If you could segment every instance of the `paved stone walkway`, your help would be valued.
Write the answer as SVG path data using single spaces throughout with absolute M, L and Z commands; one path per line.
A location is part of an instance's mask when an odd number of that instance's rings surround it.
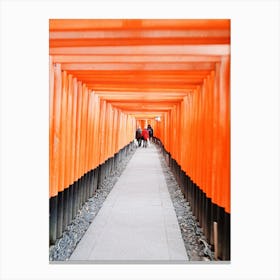
M 166 184 L 160 163 L 159 157 L 155 146 L 147 148 L 138 148 L 114 187 L 108 196 L 99 212 L 71 256 L 70 261 L 113 262 L 183 262 L 188 260 L 175 212 L 170 197 Z

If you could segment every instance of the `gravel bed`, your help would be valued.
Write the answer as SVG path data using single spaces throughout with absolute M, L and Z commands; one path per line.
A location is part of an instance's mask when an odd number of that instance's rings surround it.
M 135 148 L 129 152 L 128 156 L 119 163 L 116 170 L 107 178 L 105 179 L 96 191 L 93 197 L 89 198 L 78 212 L 78 213 L 63 233 L 61 238 L 57 239 L 54 245 L 50 246 L 49 251 L 49 261 L 67 261 L 70 257 L 77 245 L 80 240 L 83 236 L 100 209 L 102 207 L 103 203 L 115 184 L 125 168 L 127 164 L 135 152 Z
M 163 171 L 171 198 L 177 217 L 186 250 L 190 261 L 209 261 L 214 260 L 214 254 L 211 249 L 211 245 L 207 244 L 206 238 L 203 234 L 202 230 L 198 224 L 195 217 L 192 212 L 189 202 L 187 202 L 177 182 L 160 151 L 159 150 L 159 155 Z

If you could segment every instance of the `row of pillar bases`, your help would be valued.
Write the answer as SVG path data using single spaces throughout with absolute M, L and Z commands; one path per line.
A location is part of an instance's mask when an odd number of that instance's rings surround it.
M 129 151 L 133 150 L 133 142 L 131 142 L 112 157 L 107 160 L 96 168 L 87 172 L 81 177 L 67 188 L 60 192 L 56 196 L 49 199 L 49 244 L 51 245 L 55 244 L 56 240 L 60 238 L 67 227 L 75 217 L 86 201 L 95 194 L 96 190 L 100 187 L 104 180 L 114 172 L 121 161 L 128 156 Z
M 227 261 L 230 260 L 230 214 L 226 212 L 224 208 L 217 205 L 211 200 L 192 179 L 192 178 L 181 169 L 181 167 L 171 155 L 164 147 L 161 143 L 159 139 L 155 142 L 160 146 L 164 159 L 174 175 L 177 182 L 185 198 L 189 203 L 193 213 L 207 240 L 207 242 L 213 246 L 216 260 L 223 260 Z
M 215 255 L 217 260 L 230 260 L 230 214 L 224 211 L 225 209 L 212 202 L 212 201 L 181 168 L 180 166 L 165 149 L 158 138 L 154 138 L 154 143 L 158 145 L 167 163 L 175 177 L 182 192 L 185 198 L 190 204 L 193 213 L 196 219 L 203 231 L 208 243 L 214 247 Z M 50 245 L 55 244 L 56 240 L 62 236 L 63 232 L 75 217 L 86 201 L 95 194 L 96 190 L 100 187 L 104 180 L 113 173 L 119 163 L 128 156 L 129 150 L 133 150 L 133 142 L 131 142 L 112 157 L 107 160 L 96 168 L 87 172 L 75 182 L 63 191 L 59 192 L 57 196 L 50 198 L 49 203 L 49 241 Z

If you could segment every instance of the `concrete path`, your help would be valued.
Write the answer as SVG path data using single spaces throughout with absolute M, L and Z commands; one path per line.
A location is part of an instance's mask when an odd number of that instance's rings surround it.
M 165 181 L 156 147 L 152 146 L 148 148 L 138 148 L 114 187 L 106 199 L 102 207 L 87 231 L 79 243 L 72 255 L 69 261 L 87 261 L 98 262 L 102 261 L 109 262 L 160 262 L 164 261 L 173 262 L 184 262 L 188 260 L 176 216 Z

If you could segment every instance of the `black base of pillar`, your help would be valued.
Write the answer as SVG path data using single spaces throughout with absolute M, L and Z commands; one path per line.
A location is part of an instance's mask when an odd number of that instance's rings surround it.
M 69 186 L 69 205 L 68 216 L 68 220 L 69 218 L 68 222 L 71 222 L 73 218 L 73 184 Z
M 213 221 L 212 219 L 211 210 L 212 205 L 211 200 L 211 199 L 207 197 L 205 202 L 206 202 L 205 208 L 206 208 L 205 220 L 204 233 L 207 239 L 208 240 L 213 242 L 213 238 L 211 229 Z
M 67 225 L 68 225 L 69 220 L 68 215 L 69 217 L 69 188 L 65 188 L 67 189 L 64 189 L 63 194 L 64 199 L 63 208 L 63 222 L 62 231 L 64 231 L 65 230 Z
M 89 197 L 92 197 L 94 193 L 94 170 L 91 170 L 89 173 Z
M 225 211 L 224 220 L 224 239 L 224 252 L 223 257 L 224 255 L 224 260 L 230 260 L 231 258 L 231 248 L 230 241 L 231 237 L 230 230 L 230 214 L 226 212 Z
M 63 217 L 64 193 L 62 192 L 58 192 L 57 207 L 57 238 L 61 237 L 63 230 Z
M 55 197 L 51 197 L 49 200 L 49 241 L 50 245 L 54 244 L 56 240 L 57 234 L 57 204 L 58 198 L 56 195 Z
M 224 258 L 223 254 L 224 250 L 223 246 L 224 244 L 224 230 L 223 232 L 224 226 L 224 208 L 220 207 L 218 207 L 217 215 L 218 231 L 218 255 L 219 259 L 223 260 Z
M 78 209 L 78 180 L 74 182 L 73 187 L 73 202 L 72 215 L 72 219 L 76 216 Z
M 96 192 L 98 185 L 99 170 L 99 167 L 97 167 L 96 169 L 95 167 L 94 174 L 94 179 L 93 186 L 94 194 Z

